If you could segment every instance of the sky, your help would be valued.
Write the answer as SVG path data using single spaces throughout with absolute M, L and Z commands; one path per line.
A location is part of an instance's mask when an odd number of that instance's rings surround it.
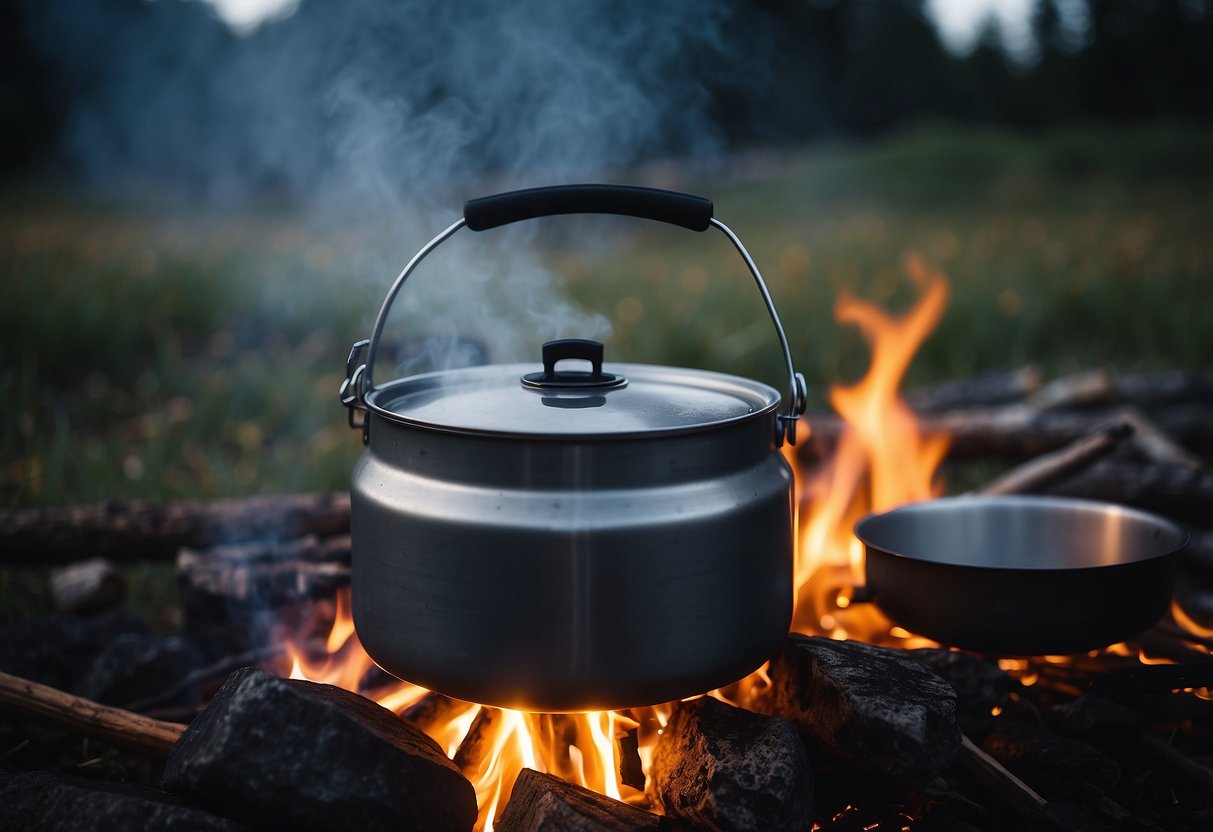
M 946 45 L 957 53 L 966 53 L 974 47 L 986 21 L 992 17 L 997 22 L 1007 49 L 1014 55 L 1026 55 L 1032 48 L 1030 31 L 1028 23 L 1030 11 L 1038 0 L 927 0 L 927 8 L 934 18 Z M 249 32 L 264 21 L 289 14 L 296 8 L 300 0 L 206 0 L 214 5 L 221 18 L 237 31 Z

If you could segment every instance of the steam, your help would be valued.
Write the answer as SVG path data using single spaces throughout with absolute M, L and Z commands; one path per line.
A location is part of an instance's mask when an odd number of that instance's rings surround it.
M 385 285 L 417 246 L 459 214 L 459 205 L 490 180 L 514 187 L 619 177 L 617 171 L 655 157 L 712 160 L 724 144 L 709 115 L 708 73 L 729 72 L 724 36 L 732 7 L 722 0 L 591 0 L 587 2 L 392 0 L 302 1 L 294 12 L 241 36 L 217 20 L 213 7 L 198 0 L 79 2 L 68 0 L 25 0 L 29 33 L 50 57 L 69 97 L 61 155 L 91 186 L 109 194 L 176 192 L 193 204 L 227 206 L 270 196 L 287 198 L 323 225 L 369 216 L 383 222 L 391 250 L 371 276 Z M 528 230 L 517 228 L 491 234 L 495 241 L 447 262 L 446 273 L 471 282 L 456 292 L 428 278 L 405 290 L 405 302 L 453 345 L 467 325 L 490 335 L 492 360 L 536 359 L 535 340 L 570 335 L 601 338 L 609 329 L 600 315 L 580 313 L 559 295 L 557 279 L 525 250 Z M 459 350 L 437 363 L 461 363 Z

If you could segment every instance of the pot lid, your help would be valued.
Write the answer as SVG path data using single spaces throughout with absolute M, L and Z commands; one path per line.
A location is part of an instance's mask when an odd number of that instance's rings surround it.
M 739 377 L 702 370 L 635 364 L 603 365 L 601 343 L 571 339 L 544 344 L 544 369 L 528 364 L 493 365 L 424 374 L 395 381 L 368 394 L 367 401 L 370 410 L 393 421 L 451 432 L 497 435 L 580 437 L 616 437 L 650 433 L 707 429 L 773 411 L 780 403 L 780 393 L 767 385 Z M 591 370 L 560 370 L 555 365 L 566 358 L 590 360 Z

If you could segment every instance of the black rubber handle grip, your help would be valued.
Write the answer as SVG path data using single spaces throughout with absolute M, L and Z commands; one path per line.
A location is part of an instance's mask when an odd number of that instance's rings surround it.
M 470 200 L 464 204 L 464 217 L 467 227 L 475 231 L 487 230 L 522 220 L 555 215 L 589 213 L 625 215 L 673 224 L 695 231 L 706 231 L 713 215 L 713 202 L 707 198 L 678 192 L 635 186 L 595 184 L 553 186 L 514 191 Z

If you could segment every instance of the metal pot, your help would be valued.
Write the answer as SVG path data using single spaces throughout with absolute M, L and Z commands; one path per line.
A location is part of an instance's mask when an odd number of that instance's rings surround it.
M 644 188 L 585 185 L 514 192 L 467 202 L 463 216 L 417 253 L 387 293 L 369 340 L 357 343 L 351 355 L 341 398 L 368 445 L 352 479 L 353 609 L 357 633 L 370 656 L 389 673 L 456 698 L 510 708 L 549 711 L 619 708 L 669 701 L 727 684 L 751 672 L 777 650 L 789 627 L 792 603 L 792 475 L 778 447 L 795 439 L 795 423 L 804 408 L 804 382 L 793 366 L 784 333 L 761 276 L 737 237 L 713 216 L 710 200 Z M 662 221 L 701 231 L 713 225 L 730 239 L 752 271 L 776 330 L 788 374 L 788 398 L 759 382 L 702 370 L 631 364 L 604 364 L 601 344 L 579 340 L 548 343 L 539 365 L 496 365 L 416 375 L 376 387 L 371 378 L 385 318 L 404 282 L 428 253 L 465 225 L 476 232 L 528 218 L 567 213 L 618 213 Z M 569 357 L 591 361 L 589 371 L 558 366 Z
M 1160 619 L 1171 601 L 1175 558 L 1188 542 L 1188 533 L 1174 523 L 1142 511 L 1111 504 L 1069 498 L 1021 496 L 995 497 L 962 496 L 918 503 L 862 518 L 854 532 L 866 546 L 866 595 L 895 622 L 912 631 L 945 644 L 1002 655 L 1057 655 L 1085 651 L 1133 638 Z

